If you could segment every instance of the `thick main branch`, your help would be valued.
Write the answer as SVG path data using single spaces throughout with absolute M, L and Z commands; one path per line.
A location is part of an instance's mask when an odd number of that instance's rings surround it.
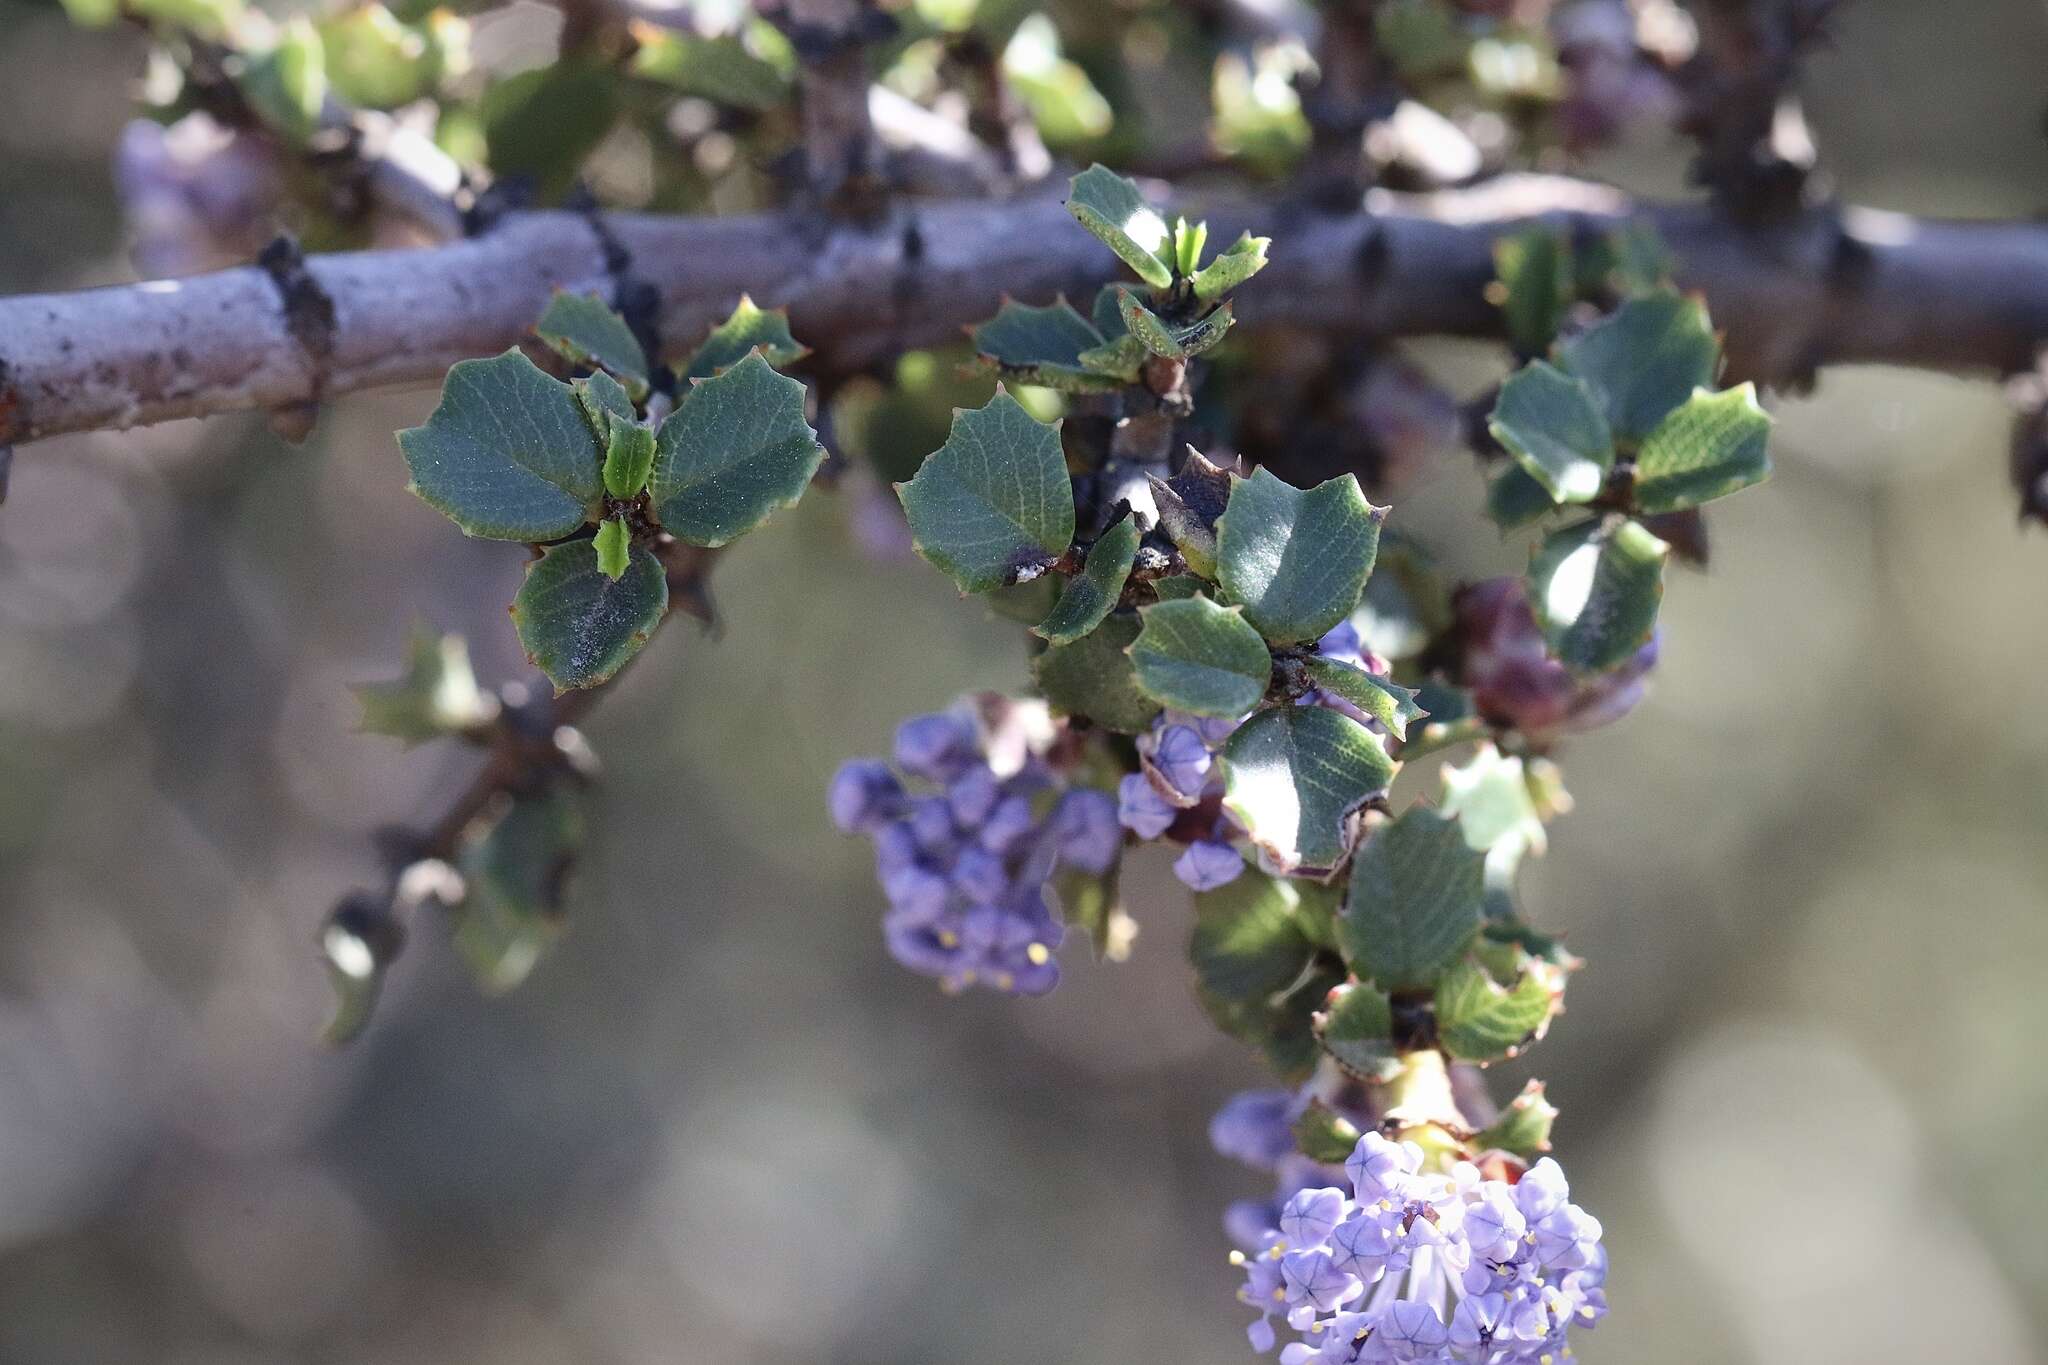
M 1496 237 L 1540 219 L 1588 234 L 1640 215 L 1659 227 L 1677 258 L 1682 283 L 1706 292 L 1737 377 L 1795 383 L 1822 365 L 1861 361 L 2002 374 L 2028 369 L 2048 333 L 2048 224 L 1937 222 L 1865 210 L 1815 211 L 1765 229 L 1737 227 L 1706 206 L 1640 205 L 1604 187 L 1555 178 L 1518 177 L 1424 198 L 1375 194 L 1361 213 L 1284 220 L 1277 206 L 1235 201 L 1198 204 L 1223 242 L 1244 228 L 1276 236 L 1270 269 L 1242 292 L 1242 318 L 1342 326 L 1384 336 L 1495 335 L 1500 316 L 1484 297 Z M 378 386 L 433 382 L 453 361 L 499 351 L 525 337 L 555 288 L 611 294 L 605 251 L 588 217 L 555 211 L 511 216 L 484 236 L 437 247 L 308 257 L 305 270 L 333 309 L 326 345 L 308 348 L 294 319 L 275 276 L 253 266 L 185 279 L 0 300 L 0 446 L 70 431 L 121 428 L 181 417 L 284 407 Z M 607 234 L 630 254 L 631 274 L 660 288 L 660 335 L 687 343 L 719 319 L 744 290 L 765 306 L 788 306 L 793 328 L 827 371 L 847 372 L 913 348 L 957 339 L 962 327 L 992 316 L 1004 294 L 1039 303 L 1062 291 L 1078 301 L 1116 274 L 1116 261 L 1050 197 L 1008 202 L 928 202 L 905 205 L 878 227 L 782 216 L 707 218 L 606 215 Z

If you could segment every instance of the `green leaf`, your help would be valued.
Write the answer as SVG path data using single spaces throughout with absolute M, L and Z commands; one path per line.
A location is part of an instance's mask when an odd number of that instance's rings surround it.
M 604 368 L 620 379 L 634 402 L 646 397 L 648 390 L 649 367 L 645 353 L 623 318 L 595 296 L 556 291 L 535 329 L 544 343 L 575 365 Z
M 120 14 L 120 0 L 60 0 L 67 16 L 73 23 L 82 27 L 95 28 L 110 25 Z
M 978 354 L 1008 377 L 1062 391 L 1075 392 L 1104 392 L 1117 387 L 1119 380 L 1087 370 L 1080 357 L 1104 345 L 1104 337 L 1062 297 L 1051 306 L 1035 307 L 1006 300 L 995 318 L 972 330 L 971 339 Z
M 826 454 L 804 417 L 804 385 L 775 371 L 761 354 L 752 354 L 712 378 L 696 381 L 660 428 L 649 487 L 656 515 L 664 529 L 690 545 L 721 546 L 762 525 L 777 508 L 796 505 Z
M 1721 394 L 1699 389 L 1656 427 L 1637 452 L 1633 496 L 1638 509 L 1646 513 L 1673 512 L 1729 495 L 1765 480 L 1771 471 L 1767 445 L 1771 420 L 1758 404 L 1753 384 L 1745 383 Z
M 1188 599 L 1202 594 L 1207 585 L 1199 578 L 1191 574 L 1179 574 L 1156 580 L 1151 585 L 1157 601 L 1163 602 Z
M 1048 15 L 1036 14 L 1025 17 L 1002 52 L 1001 72 L 1009 87 L 1022 98 L 1041 136 L 1055 148 L 1098 139 L 1111 132 L 1114 111 L 1081 66 L 1060 56 L 1059 32 Z
M 1351 882 L 1339 927 L 1340 941 L 1353 972 L 1390 990 L 1430 987 L 1444 967 L 1464 951 L 1479 929 L 1484 899 L 1484 856 L 1470 848 L 1458 822 L 1426 807 L 1412 806 L 1369 837 L 1353 861 Z
M 1314 657 L 1304 661 L 1304 671 L 1316 687 L 1341 698 L 1362 710 L 1397 738 L 1405 740 L 1410 722 L 1428 715 L 1417 703 L 1415 691 L 1394 684 L 1342 660 Z
M 1226 508 L 1233 482 L 1229 473 L 1189 446 L 1180 472 L 1166 480 L 1147 474 L 1159 519 L 1159 527 L 1171 539 L 1194 574 L 1213 578 L 1216 572 L 1217 538 L 1216 526 Z
M 761 111 L 774 108 L 787 100 L 790 82 L 785 69 L 751 51 L 739 35 L 702 36 L 643 26 L 634 32 L 639 44 L 628 69 L 634 75 L 658 82 L 681 92 L 734 108 Z
M 1244 606 L 1246 618 L 1275 644 L 1317 639 L 1347 617 L 1357 605 L 1374 562 L 1380 529 L 1388 511 L 1368 503 L 1354 475 L 1346 474 L 1305 491 L 1294 488 L 1261 467 L 1249 479 L 1234 481 L 1218 531 L 1218 574 L 1225 601 Z
M 1266 643 L 1244 620 L 1241 612 L 1200 596 L 1140 608 L 1143 628 L 1129 650 L 1140 688 L 1163 705 L 1198 715 L 1232 719 L 1246 714 L 1262 699 L 1271 681 L 1273 662 Z
M 1532 608 L 1555 655 L 1570 667 L 1581 672 L 1600 672 L 1624 662 L 1647 641 L 1654 628 L 1663 590 L 1663 570 L 1669 547 L 1636 521 L 1616 517 L 1585 521 L 1553 532 L 1535 551 L 1528 576 Z
M 1195 275 L 1207 238 L 1208 230 L 1206 221 L 1191 222 L 1184 217 L 1176 217 L 1173 230 L 1175 272 L 1184 278 Z
M 1401 748 L 1401 760 L 1408 762 L 1485 736 L 1488 732 L 1485 722 L 1477 715 L 1469 691 L 1426 679 L 1416 691 L 1417 701 L 1427 712 L 1427 722 L 1410 735 Z
M 1345 852 L 1345 818 L 1367 799 L 1387 787 L 1396 768 L 1377 738 L 1349 717 L 1322 707 L 1283 706 L 1256 713 L 1232 734 L 1223 752 L 1226 765 L 1226 806 L 1279 868 L 1290 871 L 1301 866 L 1319 870 L 1337 867 Z
M 1506 1151 L 1531 1162 L 1551 1149 L 1550 1135 L 1559 1110 L 1547 1101 L 1543 1081 L 1531 1079 L 1492 1124 L 1475 1135 L 1472 1145 L 1480 1151 L 1495 1150 Z
M 323 927 L 320 940 L 321 953 L 335 997 L 335 1009 L 321 1037 L 330 1046 L 341 1046 L 360 1036 L 374 1012 L 388 966 L 402 946 L 405 931 L 385 907 L 364 908 L 354 896 L 337 908 Z
M 502 819 L 465 849 L 458 862 L 468 892 L 455 912 L 454 946 L 484 991 L 495 994 L 517 987 L 565 930 L 563 898 L 567 876 L 582 851 L 586 826 L 579 794 L 559 785 L 541 795 L 515 797 Z
M 601 523 L 593 541 L 599 571 L 615 582 L 622 578 L 628 567 L 631 543 L 630 532 L 622 516 L 612 516 Z
M 1057 428 L 1038 422 L 1010 395 L 1000 390 L 981 410 L 957 410 L 947 442 L 925 460 L 913 480 L 896 485 L 918 552 L 966 592 L 981 592 L 1036 575 L 1064 554 L 1074 534 L 1074 500 Z
M 361 730 L 400 738 L 408 748 L 424 741 L 462 732 L 486 721 L 495 713 L 496 704 L 478 688 L 462 635 L 442 634 L 416 624 L 409 637 L 404 673 L 394 681 L 356 686 L 353 690 L 362 709 Z
M 393 109 L 427 95 L 442 70 L 442 49 L 427 32 L 400 22 L 383 4 L 373 3 L 353 7 L 320 24 L 327 78 L 342 100 L 360 108 Z
M 1317 1018 L 1317 1037 L 1322 1047 L 1347 1073 L 1372 1083 L 1390 1080 L 1402 1065 L 1392 1038 L 1392 1003 L 1388 994 L 1369 983 L 1350 983 L 1331 993 L 1326 1011 Z
M 1223 1000 L 1242 1002 L 1262 1000 L 1295 987 L 1312 964 L 1317 949 L 1302 924 L 1302 892 L 1292 880 L 1267 876 L 1249 869 L 1224 887 L 1194 895 L 1195 924 L 1190 943 L 1190 958 L 1202 988 Z
M 536 542 L 565 536 L 594 518 L 601 489 L 601 449 L 575 390 L 541 372 L 515 348 L 495 358 L 458 362 L 448 373 L 440 402 L 424 426 L 399 432 L 398 439 L 411 473 L 411 490 L 456 522 L 471 537 Z
M 190 31 L 203 38 L 226 39 L 234 32 L 246 11 L 242 0 L 129 0 L 129 7 L 139 18 Z
M 1710 386 L 1719 364 L 1719 348 L 1702 302 L 1670 291 L 1628 300 L 1612 314 L 1561 346 L 1558 357 L 1563 368 L 1585 380 L 1603 404 L 1609 425 L 1618 441 L 1639 442 L 1699 387 Z
M 708 335 L 682 368 L 686 379 L 707 379 L 740 362 L 756 348 L 770 366 L 780 368 L 809 355 L 809 348 L 799 345 L 790 331 L 786 309 L 761 310 L 748 295 L 742 294 L 732 313 Z
M 1248 232 L 1241 235 L 1237 242 L 1192 275 L 1191 286 L 1195 297 L 1205 303 L 1216 301 L 1248 280 L 1266 265 L 1270 238 L 1254 237 Z
M 1135 613 L 1110 616 L 1096 629 L 1072 643 L 1047 648 L 1032 661 L 1035 684 L 1051 705 L 1067 714 L 1084 717 L 1112 731 L 1134 735 L 1146 729 L 1162 707 L 1139 688 L 1133 663 L 1126 651 L 1140 634 L 1140 621 Z
M 239 86 L 246 100 L 264 122 L 292 144 L 304 144 L 321 125 L 327 92 L 324 46 L 318 29 L 302 14 L 285 23 L 272 49 L 252 58 Z
M 1112 343 L 1129 334 L 1123 319 L 1120 298 L 1126 287 L 1113 283 L 1102 286 L 1097 292 L 1091 304 L 1090 319 L 1091 323 L 1104 340 Z
M 633 401 L 620 383 L 604 370 L 596 370 L 589 377 L 573 380 L 571 386 L 601 448 L 607 450 L 612 439 L 613 421 L 615 417 L 629 423 L 638 423 L 637 411 Z
M 1072 643 L 1095 629 L 1115 608 L 1139 548 L 1140 534 L 1132 517 L 1126 515 L 1113 524 L 1088 551 L 1081 573 L 1070 579 L 1051 613 L 1032 631 L 1054 645 Z
M 1312 1100 L 1290 1127 L 1299 1150 L 1311 1160 L 1328 1164 L 1341 1164 L 1353 1154 L 1362 1133 L 1350 1122 L 1327 1107 L 1319 1100 Z
M 651 473 L 656 451 L 656 436 L 652 430 L 629 418 L 623 419 L 614 416 L 610 419 L 610 436 L 602 477 L 607 492 L 614 498 L 625 499 L 636 497 L 646 486 Z
M 1435 1007 L 1438 1040 L 1447 1053 L 1456 1058 L 1483 1064 L 1513 1057 L 1528 1040 L 1541 1034 L 1553 1012 L 1554 998 L 1551 980 L 1534 968 L 1523 972 L 1511 987 L 1504 988 L 1477 962 L 1468 958 L 1451 966 L 1436 984 Z
M 1488 855 L 1489 873 L 1498 868 L 1503 876 L 1511 874 L 1525 853 L 1542 853 L 1547 845 L 1543 814 L 1532 797 L 1529 774 L 1521 757 L 1504 756 L 1492 742 L 1482 745 L 1465 765 L 1444 767 L 1442 812 L 1458 819 L 1469 846 Z
M 482 95 L 479 109 L 492 172 L 498 177 L 525 176 L 532 180 L 544 202 L 561 193 L 576 179 L 585 159 L 612 130 L 620 111 L 622 94 L 627 88 L 608 59 L 567 57 L 491 82 Z
M 669 597 L 663 567 L 646 548 L 632 550 L 625 574 L 614 582 L 600 567 L 599 551 L 591 540 L 579 539 L 551 547 L 531 565 L 512 607 L 512 615 L 528 659 L 549 677 L 558 692 L 596 686 L 608 680 L 641 649 L 664 615 Z
M 1487 514 L 1500 528 L 1503 534 L 1535 523 L 1559 506 L 1548 489 L 1518 462 L 1508 464 L 1488 485 Z
M 1358 607 L 1350 619 L 1362 639 L 1382 658 L 1396 662 L 1423 655 L 1435 638 L 1450 627 L 1453 617 L 1448 588 L 1428 556 L 1413 544 L 1390 532 L 1382 536 L 1372 573 Z
M 1063 923 L 1084 932 L 1098 960 L 1123 961 L 1129 956 L 1130 944 L 1136 933 L 1136 925 L 1122 905 L 1119 887 L 1121 866 L 1120 860 L 1102 875 L 1062 863 L 1050 881 Z
M 1569 239 L 1557 229 L 1536 228 L 1496 240 L 1493 252 L 1500 285 L 1498 292 L 1508 338 L 1518 355 L 1536 356 L 1548 351 L 1575 292 L 1572 252 Z
M 1214 346 L 1229 329 L 1233 321 L 1230 305 L 1225 302 L 1195 321 L 1184 326 L 1169 323 L 1147 308 L 1131 291 L 1125 290 L 1119 296 L 1120 313 L 1131 336 L 1136 338 L 1150 353 L 1170 358 L 1186 358 L 1200 354 Z
M 1140 376 L 1144 364 L 1150 353 L 1139 339 L 1125 332 L 1106 344 L 1081 352 L 1076 359 L 1087 374 L 1114 381 L 1119 385 L 1136 381 Z
M 1170 234 L 1164 219 L 1145 202 L 1135 183 L 1111 171 L 1097 163 L 1071 180 L 1067 207 L 1076 220 L 1106 244 L 1146 283 L 1162 290 L 1173 283 L 1173 275 L 1164 253 L 1170 248 Z
M 1558 502 L 1585 502 L 1599 495 L 1616 458 L 1611 433 L 1595 397 L 1585 382 L 1540 360 L 1528 364 L 1505 381 L 1489 419 L 1489 431 Z

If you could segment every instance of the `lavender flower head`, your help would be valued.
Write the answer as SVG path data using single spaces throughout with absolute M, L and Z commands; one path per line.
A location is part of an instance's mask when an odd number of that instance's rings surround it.
M 885 944 L 898 962 L 954 991 L 975 985 L 1033 996 L 1052 990 L 1060 976 L 1054 953 L 1065 934 L 1046 897 L 1045 883 L 1059 865 L 1104 875 L 1121 855 L 1117 802 L 1105 792 L 1067 787 L 1044 761 L 1042 738 L 1051 732 L 1040 709 L 991 699 L 980 716 L 965 708 L 908 718 L 894 737 L 894 767 L 873 758 L 844 763 L 831 784 L 827 804 L 839 829 L 869 836 L 875 849 L 877 876 L 891 907 L 882 919 Z
M 1345 1165 L 1343 1183 L 1297 1190 L 1285 1200 L 1274 1220 L 1231 1257 L 1246 1273 L 1239 1299 L 1259 1313 L 1247 1333 L 1256 1350 L 1269 1352 L 1278 1341 L 1276 1318 L 1298 1336 L 1280 1349 L 1280 1365 L 1363 1365 L 1381 1362 L 1428 1362 L 1446 1365 L 1556 1365 L 1569 1356 L 1569 1331 L 1593 1326 L 1604 1315 L 1606 1260 L 1599 1222 L 1570 1201 L 1566 1178 L 1553 1159 L 1541 1159 L 1515 1182 L 1483 1178 L 1475 1166 L 1460 1162 L 1447 1174 L 1425 1173 L 1421 1148 L 1367 1132 Z

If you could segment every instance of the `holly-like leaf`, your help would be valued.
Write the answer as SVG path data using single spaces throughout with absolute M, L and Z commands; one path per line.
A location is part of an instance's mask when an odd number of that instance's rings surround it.
M 1636 442 L 1650 434 L 1669 412 L 1683 404 L 1697 388 L 1710 385 L 1718 368 L 1720 351 L 1702 302 L 1668 291 L 1627 300 L 1612 314 L 1561 346 L 1558 359 L 1564 369 L 1585 380 L 1601 401 L 1612 432 L 1619 441 Z
M 580 539 L 553 546 L 532 564 L 510 610 L 529 660 L 549 677 L 558 692 L 596 686 L 608 680 L 639 651 L 663 617 L 669 596 L 662 564 L 645 548 L 632 550 L 624 575 L 616 580 L 605 575 L 593 540 Z
M 540 795 L 515 797 L 498 823 L 468 845 L 458 861 L 468 893 L 455 910 L 454 946 L 483 990 L 496 995 L 519 985 L 563 932 L 567 877 L 582 849 L 586 831 L 581 799 L 574 790 L 557 786 Z
M 1054 645 L 1071 643 L 1094 630 L 1116 607 L 1138 551 L 1140 535 L 1133 518 L 1126 515 L 1113 524 L 1088 551 L 1081 573 L 1070 579 L 1052 611 L 1032 631 Z
M 1106 341 L 1094 326 L 1061 297 L 1051 306 L 1035 307 L 1006 300 L 995 318 L 972 330 L 971 338 L 978 355 L 1008 377 L 1066 392 L 1101 392 L 1116 388 L 1120 380 L 1085 369 L 1080 356 L 1104 345 Z
M 1370 1082 L 1388 1081 L 1400 1068 L 1400 1059 L 1392 1038 L 1392 1004 L 1386 992 L 1369 983 L 1351 983 L 1331 993 L 1326 1010 L 1317 1018 L 1317 1037 L 1323 1049 L 1349 1074 Z
M 408 748 L 424 741 L 460 732 L 487 721 L 495 712 L 497 705 L 478 688 L 462 635 L 442 634 L 416 624 L 409 637 L 404 674 L 394 681 L 359 686 L 353 689 L 362 709 L 361 729 L 401 739 Z
M 601 476 L 606 490 L 613 498 L 626 499 L 635 497 L 647 486 L 656 454 L 656 436 L 653 430 L 631 419 L 608 414 L 608 446 Z
M 1636 521 L 1618 517 L 1588 520 L 1553 532 L 1535 551 L 1529 573 L 1530 598 L 1537 619 L 1555 655 L 1574 670 L 1591 673 L 1614 667 L 1629 658 L 1648 640 L 1654 628 L 1663 590 L 1663 570 L 1669 547 Z
M 689 544 L 710 547 L 724 545 L 762 524 L 778 508 L 796 504 L 826 454 L 804 416 L 804 387 L 798 380 L 779 374 L 756 352 L 709 379 L 695 382 L 676 409 L 661 424 L 649 487 L 656 515 L 664 529 Z
M 601 449 L 607 449 L 611 440 L 614 417 L 630 423 L 638 421 L 634 402 L 620 383 L 604 370 L 596 370 L 588 377 L 574 380 L 571 386 L 591 426 Z
M 1221 999 L 1240 1002 L 1264 999 L 1296 985 L 1310 966 L 1317 950 L 1302 921 L 1303 894 L 1297 882 L 1248 871 L 1223 887 L 1194 895 L 1195 924 L 1190 943 L 1190 958 L 1201 986 Z
M 1584 381 L 1539 360 L 1526 365 L 1505 382 L 1489 419 L 1489 431 L 1557 502 L 1585 502 L 1600 494 L 1616 457 L 1612 436 L 1595 396 Z
M 494 358 L 458 362 L 448 373 L 441 399 L 425 425 L 397 434 L 411 474 L 411 491 L 455 521 L 469 536 L 536 543 L 563 537 L 594 519 L 600 508 L 602 450 L 575 390 L 541 372 L 516 348 Z
M 1129 650 L 1140 688 L 1163 705 L 1198 715 L 1229 719 L 1244 715 L 1260 701 L 1270 684 L 1273 666 L 1269 648 L 1238 611 L 1199 596 L 1140 608 L 1143 628 Z
M 913 480 L 896 485 L 918 552 L 966 592 L 982 592 L 1037 575 L 1066 552 L 1074 533 L 1074 501 L 1057 427 L 1038 422 L 1011 395 L 999 390 L 984 408 L 957 411 L 946 443 L 923 462 Z
M 1510 343 L 1519 355 L 1538 356 L 1548 350 L 1575 292 L 1572 250 L 1568 237 L 1556 229 L 1538 228 L 1501 238 L 1495 244 L 1494 255 L 1499 284 L 1497 293 Z
M 1669 414 L 1645 440 L 1637 453 L 1633 494 L 1637 508 L 1646 513 L 1673 512 L 1729 495 L 1764 480 L 1771 473 L 1767 447 L 1770 420 L 1758 404 L 1753 384 L 1746 383 L 1720 394 L 1698 389 L 1686 402 Z
M 1478 962 L 1468 958 L 1449 967 L 1435 985 L 1435 1009 L 1438 1040 L 1446 1052 L 1458 1059 L 1484 1064 L 1512 1057 L 1533 1037 L 1538 1037 L 1547 1025 L 1554 1007 L 1553 981 L 1562 975 L 1533 965 L 1505 988 Z
M 761 310 L 748 295 L 743 293 L 730 316 L 710 332 L 682 368 L 688 379 L 707 379 L 742 361 L 757 348 L 771 367 L 789 366 L 809 353 L 809 349 L 798 343 L 790 331 L 786 309 Z
M 1315 686 L 1356 706 L 1397 738 L 1406 740 L 1409 723 L 1428 714 L 1416 703 L 1416 692 L 1374 675 L 1361 668 L 1337 659 L 1314 657 L 1304 661 L 1304 671 Z
M 1077 359 L 1084 371 L 1091 375 L 1120 384 L 1136 382 L 1149 353 L 1142 341 L 1124 331 L 1113 340 L 1080 353 Z
M 1426 807 L 1412 806 L 1369 837 L 1353 861 L 1351 881 L 1338 933 L 1347 961 L 1357 975 L 1390 990 L 1430 987 L 1444 967 L 1463 952 L 1479 929 L 1484 902 L 1484 857 L 1469 846 L 1457 821 Z
M 1226 301 L 1195 321 L 1184 325 L 1169 323 L 1144 305 L 1132 292 L 1125 290 L 1119 296 L 1120 312 L 1130 335 L 1134 337 L 1152 354 L 1175 359 L 1195 356 L 1213 347 L 1229 329 L 1233 321 L 1230 305 Z
M 1247 231 L 1230 247 L 1193 274 L 1190 284 L 1196 298 L 1204 302 L 1216 301 L 1248 280 L 1266 265 L 1270 238 L 1254 237 Z
M 1231 475 L 1189 446 L 1181 472 L 1166 480 L 1147 474 L 1159 519 L 1159 528 L 1169 536 L 1194 574 L 1213 578 L 1216 572 L 1217 524 L 1227 506 L 1232 484 Z
M 1145 202 L 1135 183 L 1111 171 L 1097 163 L 1072 179 L 1066 207 L 1079 222 L 1107 245 L 1146 283 L 1162 290 L 1172 284 L 1173 276 L 1166 253 L 1170 251 L 1170 232 L 1164 219 Z
M 1479 1151 L 1502 1150 L 1530 1161 L 1551 1150 L 1550 1135 L 1559 1110 L 1547 1101 L 1543 1081 L 1531 1079 L 1498 1118 L 1475 1136 L 1473 1144 Z
M 1244 825 L 1255 843 L 1283 870 L 1335 868 L 1345 854 L 1345 817 L 1390 783 L 1396 767 L 1377 738 L 1346 715 L 1321 707 L 1283 706 L 1256 713 L 1232 734 L 1223 752 L 1226 766 L 1226 808 Z
M 643 349 L 622 317 L 595 296 L 557 291 L 536 326 L 536 332 L 547 345 L 575 365 L 604 368 L 619 379 L 635 402 L 645 397 L 648 391 L 649 365 Z
M 1069 644 L 1050 647 L 1033 659 L 1032 670 L 1036 685 L 1051 705 L 1068 714 L 1083 717 L 1119 733 L 1134 734 L 1144 731 L 1162 708 L 1139 688 L 1133 663 L 1126 651 L 1142 629 L 1136 613 L 1112 615 L 1090 633 Z
M 1403 761 L 1411 761 L 1482 737 L 1489 732 L 1484 721 L 1477 713 L 1469 691 L 1436 681 L 1424 681 L 1416 691 L 1417 702 L 1427 713 L 1427 721 L 1412 732 L 1400 750 Z
M 1488 485 L 1486 513 L 1499 527 L 1504 534 L 1535 523 L 1559 506 L 1550 491 L 1516 461 L 1507 465 Z
M 1380 529 L 1388 510 L 1368 503 L 1354 475 L 1346 474 L 1306 490 L 1295 489 L 1263 468 L 1233 484 L 1218 530 L 1218 574 L 1225 601 L 1244 606 L 1246 618 L 1270 641 L 1279 644 L 1318 639 L 1349 615 L 1356 606 L 1374 564 Z

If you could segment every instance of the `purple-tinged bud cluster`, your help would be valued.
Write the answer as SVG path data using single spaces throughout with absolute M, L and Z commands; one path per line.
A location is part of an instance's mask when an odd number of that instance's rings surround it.
M 1059 865 L 1104 875 L 1121 855 L 1116 801 L 1105 792 L 1064 786 L 1039 756 L 1009 733 L 999 746 L 965 710 L 907 718 L 895 734 L 894 769 L 877 759 L 850 760 L 836 774 L 827 799 L 833 820 L 844 832 L 866 834 L 874 845 L 878 878 L 891 906 L 882 923 L 886 944 L 898 962 L 955 990 L 976 984 L 1027 995 L 1043 994 L 1056 986 L 1060 971 L 1054 955 L 1064 933 L 1047 900 L 1045 882 Z
M 249 261 L 275 233 L 277 212 L 284 193 L 282 164 L 276 145 L 262 136 L 229 128 L 202 112 L 195 112 L 166 127 L 151 120 L 135 119 L 124 128 L 114 156 L 114 179 L 133 238 L 132 254 L 138 271 L 149 278 L 189 275 Z
M 1244 832 L 1220 807 L 1224 776 L 1217 755 L 1240 721 L 1196 717 L 1167 710 L 1138 742 L 1142 771 L 1123 777 L 1118 794 L 1118 818 L 1122 825 L 1144 840 L 1161 839 L 1173 825 L 1183 826 L 1177 836 L 1188 841 L 1172 867 L 1177 877 L 1195 892 L 1212 890 L 1234 881 L 1244 871 L 1243 857 L 1230 841 Z M 1200 808 L 1204 814 L 1193 818 L 1207 823 L 1190 838 L 1184 817 Z
M 1276 1218 L 1232 1255 L 1246 1276 L 1238 1297 L 1260 1314 L 1247 1331 L 1255 1350 L 1270 1351 L 1277 1342 L 1276 1316 L 1300 1336 L 1280 1350 L 1281 1365 L 1341 1365 L 1416 1362 L 1468 1365 L 1555 1365 L 1569 1357 L 1569 1331 L 1590 1327 L 1604 1315 L 1606 1259 L 1598 1221 L 1570 1202 L 1565 1175 L 1552 1159 L 1542 1158 L 1515 1182 L 1483 1178 L 1475 1166 L 1460 1162 L 1447 1174 L 1424 1173 L 1422 1149 L 1368 1131 L 1344 1166 L 1347 1189 L 1336 1185 L 1300 1189 L 1287 1197 Z M 1225 1126 L 1236 1142 L 1251 1117 L 1242 1113 Z
M 1464 643 L 1463 683 L 1472 691 L 1475 707 L 1488 719 L 1536 737 L 1600 728 L 1623 717 L 1640 702 L 1659 653 L 1655 635 L 1634 655 L 1612 671 L 1582 679 L 1551 655 L 1528 600 L 1526 584 L 1519 576 L 1486 580 L 1459 591 L 1456 601 L 1459 632 Z

